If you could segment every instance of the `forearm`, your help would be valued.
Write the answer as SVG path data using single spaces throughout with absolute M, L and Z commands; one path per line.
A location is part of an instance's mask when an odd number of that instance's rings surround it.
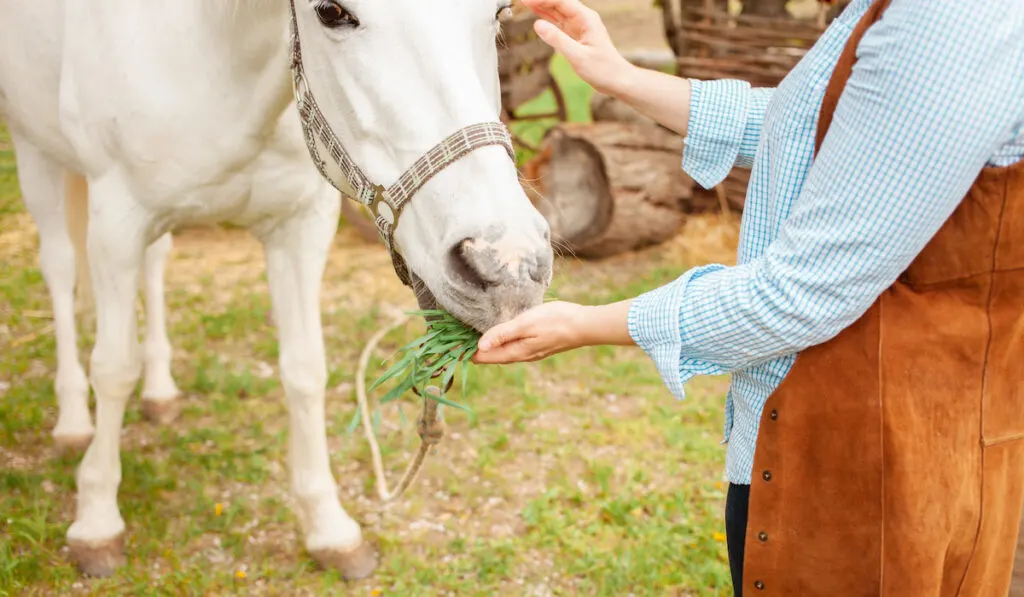
M 861 55 L 834 115 L 832 127 L 816 158 L 806 154 L 807 178 L 789 177 L 803 166 L 800 162 L 785 164 L 786 171 L 766 169 L 768 175 L 801 189 L 778 232 L 762 254 L 734 267 L 715 266 L 693 269 L 674 283 L 636 298 L 630 318 L 632 335 L 658 365 L 659 371 L 676 394 L 682 396 L 680 380 L 693 375 L 743 370 L 829 340 L 852 323 L 904 272 L 955 210 L 995 150 L 1019 131 L 1022 71 L 1018 59 L 1024 49 L 1023 20 L 993 36 L 998 24 L 1006 21 L 1011 7 L 972 0 L 969 7 L 956 4 L 943 5 L 941 10 L 911 2 L 895 3 L 860 43 Z M 915 23 L 914 37 L 907 39 L 907 23 Z
M 685 137 L 687 133 L 690 111 L 691 85 L 689 80 L 654 70 L 642 68 L 631 64 L 623 68 L 622 73 L 609 82 L 608 88 L 601 91 L 623 102 L 667 128 Z
M 621 346 L 635 345 L 628 328 L 628 314 L 632 303 L 632 299 L 615 303 L 597 306 L 587 306 L 580 309 L 578 318 L 574 325 L 576 331 L 578 346 L 616 345 Z
M 751 167 L 757 150 L 766 109 L 775 88 L 751 88 L 748 82 L 736 80 L 694 81 L 628 64 L 621 67 L 621 74 L 612 77 L 598 90 L 622 101 L 636 110 L 684 137 L 685 145 L 682 167 L 699 185 L 709 189 L 720 183 L 734 167 Z

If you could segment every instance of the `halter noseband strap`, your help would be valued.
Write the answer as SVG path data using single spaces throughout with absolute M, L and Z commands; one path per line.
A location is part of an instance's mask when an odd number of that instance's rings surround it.
M 394 245 L 394 233 L 402 211 L 412 198 L 432 177 L 478 148 L 496 145 L 504 148 L 514 163 L 515 155 L 509 132 L 500 121 L 478 123 L 464 128 L 446 138 L 422 156 L 394 183 L 388 187 L 373 183 L 357 165 L 334 134 L 307 84 L 304 72 L 294 0 L 290 0 L 292 49 L 291 69 L 294 91 L 305 140 L 311 157 L 322 175 L 343 194 L 368 207 L 372 213 L 381 238 L 392 259 L 397 274 L 404 284 L 411 285 L 411 277 L 407 264 Z M 318 147 L 318 143 L 324 150 L 343 180 L 336 180 Z

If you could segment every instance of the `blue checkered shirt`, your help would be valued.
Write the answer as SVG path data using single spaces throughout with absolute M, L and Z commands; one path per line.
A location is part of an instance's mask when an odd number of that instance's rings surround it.
M 881 20 L 869 30 L 858 48 L 858 59 L 818 158 L 812 160 L 818 114 L 827 82 L 853 28 L 872 0 L 855 0 L 776 89 L 755 89 L 737 80 L 694 81 L 682 168 L 706 189 L 721 182 L 733 166 L 752 168 L 741 228 L 737 264 L 696 267 L 669 284 L 637 297 L 628 313 L 631 338 L 650 356 L 673 396 L 684 398 L 683 383 L 698 374 L 732 374 L 725 408 L 726 478 L 733 483 L 749 484 L 760 417 L 767 398 L 783 380 L 800 350 L 829 340 L 857 320 L 912 261 L 958 205 L 984 165 L 1005 166 L 1024 158 L 1024 4 L 1019 0 L 894 0 Z

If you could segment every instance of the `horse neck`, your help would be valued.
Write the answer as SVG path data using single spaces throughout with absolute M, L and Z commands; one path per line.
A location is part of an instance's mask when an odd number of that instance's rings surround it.
M 288 0 L 192 0 L 190 7 L 198 18 L 196 30 L 206 39 L 200 41 L 201 45 L 210 49 L 209 60 L 222 61 L 218 70 L 230 80 L 220 80 L 224 84 L 244 88 L 252 101 L 247 105 L 252 112 L 249 116 L 263 122 L 267 132 L 275 126 L 280 115 L 293 99 L 288 65 L 290 61 Z
M 209 42 L 230 50 L 226 54 L 237 63 L 238 67 L 245 68 L 248 63 L 258 70 L 287 47 L 288 17 L 288 0 L 192 0 L 191 7 L 198 20 L 197 29 L 210 37 Z
M 191 4 L 197 12 L 202 14 L 202 18 L 210 22 L 248 27 L 257 24 L 275 21 L 279 23 L 288 13 L 288 0 L 219 0 L 212 2 L 205 0 L 192 0 Z

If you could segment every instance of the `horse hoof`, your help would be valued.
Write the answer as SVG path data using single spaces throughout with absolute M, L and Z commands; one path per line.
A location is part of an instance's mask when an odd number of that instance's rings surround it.
M 378 566 L 378 559 L 376 551 L 369 542 L 365 541 L 356 548 L 348 551 L 336 549 L 323 549 L 310 552 L 312 556 L 322 568 L 338 570 L 346 580 L 358 580 L 368 578 Z
M 71 560 L 85 576 L 104 578 L 111 576 L 117 568 L 125 563 L 123 532 L 114 537 L 98 542 L 87 542 L 76 540 L 69 540 L 68 543 Z
M 180 415 L 181 409 L 181 400 L 177 398 L 166 400 L 142 400 L 142 414 L 145 420 L 157 425 L 165 425 L 171 423 Z
M 55 435 L 53 439 L 58 452 L 63 455 L 79 455 L 84 453 L 92 441 L 93 433 L 82 433 L 84 434 L 64 435 Z

